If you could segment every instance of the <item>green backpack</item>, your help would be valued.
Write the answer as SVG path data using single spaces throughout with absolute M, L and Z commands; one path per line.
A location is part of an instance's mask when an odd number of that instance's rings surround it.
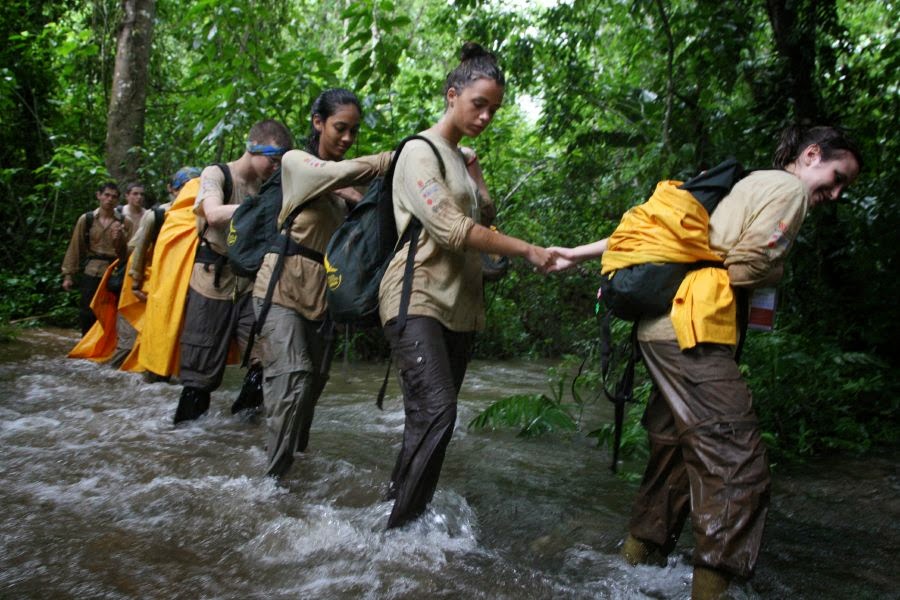
M 412 135 L 402 140 L 395 149 L 391 163 L 384 177 L 373 181 L 363 198 L 352 210 L 343 224 L 335 231 L 326 249 L 324 264 L 327 278 L 326 297 L 330 315 L 334 322 L 362 327 L 375 326 L 379 324 L 378 301 L 380 283 L 386 269 L 396 250 L 410 240 L 410 250 L 407 257 L 398 323 L 402 328 L 405 323 L 411 288 L 415 251 L 422 226 L 420 221 L 414 217 L 400 239 L 395 223 L 392 184 L 395 167 L 405 144 L 414 139 L 425 141 L 432 148 L 439 164 L 441 176 L 445 178 L 445 167 L 437 149 L 431 141 L 419 135 Z

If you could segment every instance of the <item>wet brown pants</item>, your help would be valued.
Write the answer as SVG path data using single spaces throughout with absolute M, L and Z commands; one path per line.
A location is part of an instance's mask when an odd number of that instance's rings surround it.
M 246 347 L 250 332 L 255 320 L 250 293 L 241 294 L 234 301 L 207 298 L 189 287 L 185 308 L 184 327 L 180 340 L 181 357 L 179 378 L 184 386 L 210 392 L 216 390 L 221 384 L 226 366 L 231 339 L 236 338 L 242 354 Z
M 263 366 L 263 390 L 267 420 L 266 444 L 268 457 L 266 475 L 280 477 L 286 474 L 293 462 L 295 452 L 303 452 L 307 447 L 316 404 L 328 380 L 333 351 L 329 332 L 323 331 L 321 321 L 310 321 L 292 309 L 272 304 L 256 343 Z M 257 316 L 263 304 L 263 299 L 252 298 Z
M 434 495 L 446 451 L 454 430 L 457 412 L 457 399 L 465 374 L 474 336 L 472 332 L 452 332 L 432 317 L 409 317 L 403 332 L 399 332 L 395 322 L 391 321 L 383 329 L 391 346 L 393 357 L 399 370 L 404 399 L 405 421 L 402 446 L 391 477 L 389 498 L 396 499 L 387 527 L 398 527 L 422 514 Z
M 671 552 L 689 513 L 695 539 L 694 564 L 720 569 L 746 578 L 752 574 L 758 556 L 769 499 L 770 480 L 766 456 L 749 390 L 741 376 L 729 345 L 702 344 L 682 353 L 676 342 L 640 342 L 644 360 L 658 390 L 651 395 L 644 417 L 650 440 L 650 458 L 633 507 L 629 530 L 633 537 L 659 545 L 664 553 Z

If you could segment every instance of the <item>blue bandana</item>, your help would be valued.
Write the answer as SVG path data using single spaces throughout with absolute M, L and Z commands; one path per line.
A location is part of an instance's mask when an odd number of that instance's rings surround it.
M 283 156 L 289 149 L 281 147 L 270 145 L 254 144 L 248 140 L 246 147 L 247 151 L 252 154 L 274 157 Z
M 176 172 L 171 181 L 171 186 L 177 191 L 181 189 L 187 182 L 196 177 L 199 177 L 201 173 L 200 169 L 193 167 L 183 167 Z

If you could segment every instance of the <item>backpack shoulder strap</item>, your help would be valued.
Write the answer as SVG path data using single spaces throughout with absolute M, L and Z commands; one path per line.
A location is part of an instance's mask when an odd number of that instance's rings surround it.
M 91 210 L 84 213 L 84 225 L 83 236 L 85 248 L 86 253 L 90 251 L 90 230 L 92 227 L 94 219 L 94 214 L 92 210 Z
M 158 207 L 152 209 L 154 216 L 154 223 L 153 228 L 150 233 L 150 242 L 156 242 L 166 217 L 166 210 Z
M 404 330 L 407 319 L 410 300 L 411 296 L 415 254 L 417 249 L 418 241 L 423 225 L 417 218 L 413 216 L 397 246 L 402 246 L 408 238 L 410 244 L 405 264 L 397 323 L 400 333 Z M 438 150 L 432 141 L 422 135 L 413 135 L 406 138 L 399 144 L 392 161 L 389 173 L 390 179 L 386 176 L 386 184 L 391 185 L 393 174 L 393 169 L 405 144 L 412 140 L 422 140 L 430 146 L 438 162 L 441 177 L 446 180 L 446 169 Z
M 225 204 L 229 203 L 234 191 L 232 173 L 231 175 L 230 169 L 226 163 L 216 163 L 215 165 L 222 171 L 224 178 L 223 195 L 226 200 Z

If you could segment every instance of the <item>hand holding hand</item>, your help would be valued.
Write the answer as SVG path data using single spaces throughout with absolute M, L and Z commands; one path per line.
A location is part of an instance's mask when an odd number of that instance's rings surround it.
M 544 274 L 548 273 L 548 269 L 552 264 L 553 258 L 546 248 L 540 247 L 541 246 L 530 245 L 525 258 L 535 267 L 535 271 Z
M 575 266 L 580 262 L 575 255 L 571 248 L 559 247 L 550 247 L 547 249 L 551 256 L 551 263 L 547 271 L 549 273 L 564 271 Z

